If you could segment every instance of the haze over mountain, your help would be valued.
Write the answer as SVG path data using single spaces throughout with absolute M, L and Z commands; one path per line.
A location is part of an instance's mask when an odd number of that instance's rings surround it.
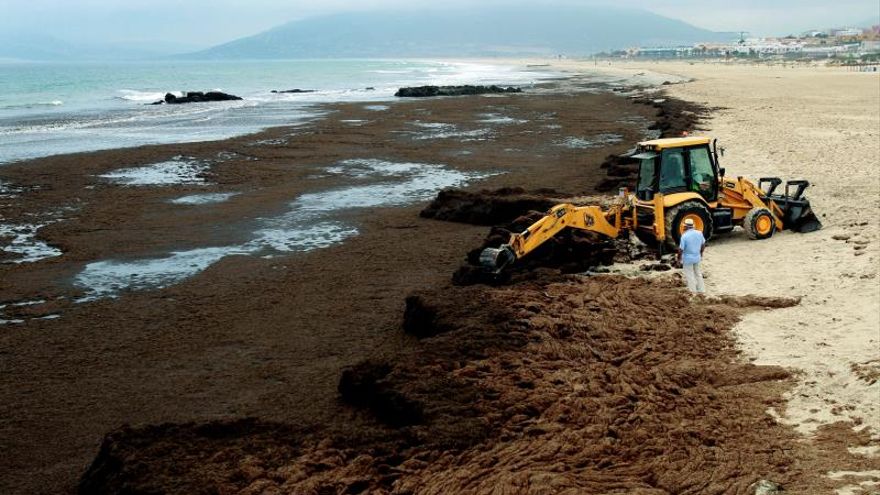
M 101 43 L 97 42 L 72 42 L 52 36 L 28 33 L 0 33 L 0 60 L 61 61 L 81 60 L 92 61 L 116 61 L 160 58 L 194 49 L 193 45 L 185 43 L 154 41 Z
M 729 40 L 735 35 L 709 31 L 643 10 L 593 6 L 482 7 L 470 9 L 346 13 L 322 16 L 291 22 L 261 33 L 187 55 L 187 58 L 211 59 L 276 58 L 479 56 L 508 55 L 546 55 L 553 54 L 582 55 L 640 45 L 674 44 Z

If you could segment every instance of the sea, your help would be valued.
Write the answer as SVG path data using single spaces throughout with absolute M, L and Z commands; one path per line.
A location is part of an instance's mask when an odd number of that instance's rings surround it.
M 120 63 L 0 63 L 0 165 L 52 155 L 157 144 L 218 140 L 256 132 L 271 127 L 297 124 L 318 116 L 315 104 L 350 101 L 387 101 L 402 86 L 474 84 L 506 84 L 527 86 L 558 75 L 540 69 L 501 64 L 404 60 L 280 60 L 274 61 L 163 61 Z M 169 105 L 150 105 L 170 93 L 180 96 L 186 91 L 213 91 L 221 91 L 243 97 L 238 101 Z M 272 93 L 291 89 L 312 90 L 308 93 Z

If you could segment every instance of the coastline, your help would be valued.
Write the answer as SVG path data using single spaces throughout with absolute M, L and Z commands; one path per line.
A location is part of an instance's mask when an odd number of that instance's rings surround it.
M 22 79 L 21 93 L 13 83 L 0 108 L 0 165 L 44 156 L 162 144 L 212 141 L 233 138 L 282 126 L 294 125 L 321 116 L 314 106 L 333 103 L 394 101 L 394 91 L 403 86 L 474 84 L 510 84 L 530 86 L 550 76 L 544 72 L 502 61 L 376 60 L 293 60 L 228 62 L 218 64 L 210 61 L 190 62 L 183 76 L 176 67 L 148 62 L 129 64 L 26 64 L 3 73 L 11 80 Z M 188 91 L 203 91 L 212 88 L 223 90 L 243 99 L 204 105 L 152 105 L 169 93 L 179 96 Z M 42 92 L 36 88 L 53 88 Z
M 25 223 L 33 212 L 60 212 L 63 219 L 40 228 L 39 237 L 65 254 L 34 263 L 3 264 L 1 292 L 5 303 L 43 301 L 36 304 L 4 308 L 5 319 L 26 319 L 24 324 L 4 325 L 0 347 L 15 351 L 4 358 L 2 447 L 10 454 L 3 469 L 4 491 L 68 491 L 94 455 L 103 434 L 125 423 L 141 424 L 255 416 L 307 424 L 329 422 L 346 411 L 336 401 L 336 382 L 341 368 L 369 356 L 394 354 L 414 343 L 398 333 L 399 306 L 407 293 L 443 284 L 466 251 L 484 234 L 484 228 L 418 219 L 419 202 L 389 207 L 343 209 L 336 219 L 355 225 L 360 234 L 333 246 L 285 257 L 228 255 L 192 277 L 160 290 L 135 290 L 114 298 L 76 304 L 83 295 L 71 282 L 89 262 L 161 256 L 172 251 L 244 243 L 262 220 L 284 214 L 292 200 L 312 192 L 387 182 L 386 178 L 327 175 L 327 169 L 350 159 L 380 159 L 394 163 L 441 163 L 459 172 L 504 172 L 473 183 L 473 188 L 521 186 L 589 191 L 606 174 L 598 167 L 608 152 L 622 152 L 641 137 L 655 110 L 610 94 L 542 94 L 401 101 L 380 112 L 358 104 L 335 104 L 332 116 L 295 129 L 282 128 L 220 142 L 150 146 L 52 157 L 1 167 L 0 178 L 22 190 L 3 209 L 7 223 Z M 169 160 L 177 155 L 212 160 L 206 184 L 182 184 L 158 187 L 123 186 L 98 177 L 114 171 Z M 611 126 L 622 135 L 613 146 L 565 145 L 565 137 L 608 133 Z M 213 205 L 179 205 L 168 201 L 193 194 L 234 192 L 242 193 Z M 438 122 L 455 125 L 463 133 L 490 127 L 493 136 L 435 136 L 438 131 L 412 122 Z M 501 114 L 515 120 L 487 123 L 487 114 Z
M 730 172 L 757 176 L 776 173 L 789 178 L 796 172 L 815 183 L 808 194 L 827 226 L 822 232 L 805 236 L 787 233 L 757 245 L 736 235 L 714 240 L 708 252 L 707 283 L 711 291 L 724 294 L 756 294 L 765 300 L 783 296 L 802 298 L 799 306 L 744 314 L 732 330 L 739 340 L 734 344 L 757 369 L 745 368 L 737 373 L 743 376 L 767 374 L 753 383 L 734 385 L 731 390 L 748 397 L 737 413 L 762 422 L 733 428 L 751 428 L 746 444 L 739 447 L 758 456 L 764 451 L 747 442 L 762 439 L 769 444 L 768 451 L 778 448 L 779 456 L 757 457 L 756 464 L 737 468 L 758 471 L 779 463 L 778 481 L 787 475 L 786 489 L 806 493 L 822 493 L 835 489 L 853 490 L 852 486 L 873 480 L 872 470 L 878 469 L 876 454 L 876 426 L 870 422 L 871 403 L 862 401 L 875 391 L 876 385 L 860 378 L 859 370 L 870 376 L 871 349 L 863 343 L 872 338 L 873 313 L 867 313 L 863 308 L 880 307 L 870 292 L 876 281 L 876 268 L 872 273 L 870 264 L 876 261 L 877 231 L 870 225 L 859 225 L 863 220 L 850 217 L 871 218 L 880 205 L 871 202 L 870 187 L 857 187 L 853 196 L 841 196 L 838 191 L 851 189 L 844 179 L 833 179 L 833 170 L 844 165 L 825 153 L 819 166 L 797 171 L 829 136 L 819 137 L 814 144 L 799 138 L 794 152 L 799 160 L 769 160 L 787 138 L 773 125 L 793 119 L 803 125 L 804 110 L 816 107 L 811 72 L 773 69 L 757 77 L 748 67 L 726 68 L 719 78 L 710 67 L 666 65 L 658 78 L 667 78 L 666 72 L 677 73 L 690 83 L 663 87 L 666 94 L 718 109 L 702 124 L 727 144 L 728 151 L 725 165 Z M 416 351 L 442 362 L 455 356 L 433 355 L 426 344 L 416 342 L 398 329 L 402 298 L 414 291 L 430 291 L 446 285 L 449 275 L 466 251 L 478 244 L 486 228 L 417 219 L 418 205 L 378 210 L 359 217 L 360 235 L 334 247 L 268 262 L 254 257 L 237 256 L 221 262 L 189 281 L 161 291 L 162 297 L 154 297 L 148 293 L 126 295 L 124 304 L 139 311 L 139 323 L 122 335 L 103 342 L 105 353 L 122 357 L 132 350 L 142 353 L 158 343 L 165 349 L 149 350 L 147 361 L 164 364 L 173 374 L 196 370 L 200 365 L 228 380 L 243 369 L 225 363 L 224 359 L 241 360 L 235 355 L 244 351 L 259 359 L 249 364 L 259 368 L 249 380 L 254 391 L 246 396 L 233 397 L 203 379 L 202 372 L 193 373 L 189 379 L 198 379 L 186 387 L 181 406 L 176 405 L 169 413 L 167 403 L 161 411 L 146 404 L 139 404 L 151 418 L 146 423 L 170 421 L 211 421 L 219 416 L 192 417 L 191 411 L 205 412 L 217 408 L 202 400 L 213 398 L 232 399 L 231 408 L 222 418 L 254 416 L 287 424 L 294 418 L 308 418 L 318 424 L 337 415 L 360 424 L 362 414 L 327 400 L 332 394 L 313 404 L 304 406 L 299 399 L 304 382 L 290 379 L 300 372 L 290 372 L 290 355 L 297 356 L 296 366 L 307 371 L 307 381 L 320 382 L 325 390 L 335 389 L 335 372 L 364 358 L 379 359 L 387 357 L 393 365 L 409 371 L 406 363 L 398 364 L 398 357 Z M 502 147 L 480 153 L 454 157 L 455 149 L 438 146 L 434 140 L 412 140 L 414 148 L 406 151 L 407 159 L 425 161 L 446 149 L 445 160 L 458 169 L 485 170 L 487 163 L 503 163 L 516 172 L 489 177 L 469 188 L 514 186 L 547 187 L 570 193 L 589 192 L 606 173 L 595 167 L 610 149 L 557 149 L 557 154 L 547 153 L 557 148 L 542 145 L 522 146 L 527 152 L 511 152 Z M 316 153 L 325 153 L 329 144 L 333 150 L 329 154 L 335 161 L 353 150 L 373 149 L 386 158 L 401 154 L 399 138 L 376 147 L 375 137 L 361 127 L 366 111 L 356 105 L 339 105 L 333 119 L 316 124 L 315 134 L 330 136 L 303 151 L 300 159 L 320 169 Z M 58 350 L 75 341 L 80 331 L 96 342 L 104 341 L 100 333 L 130 325 L 131 319 L 121 315 L 106 320 L 110 311 L 118 311 L 117 301 L 95 302 L 83 321 L 102 322 L 97 329 L 72 328 L 45 341 Z M 439 115 L 459 115 L 474 102 L 474 98 L 457 101 L 420 101 L 401 103 L 410 109 L 397 108 L 403 118 L 391 129 L 415 132 L 406 122 L 412 120 L 428 120 Z M 285 195 L 295 194 L 297 185 L 279 183 L 279 178 L 292 171 L 291 167 L 271 168 L 240 177 L 221 175 L 215 177 L 217 186 L 237 184 L 236 180 L 249 182 L 262 175 L 259 184 L 269 188 L 275 187 Z M 258 335 L 251 327 L 265 328 L 271 317 L 292 300 L 298 308 L 311 308 L 283 315 L 300 330 L 306 328 L 307 342 L 292 342 L 290 333 L 280 329 L 271 331 L 271 335 Z M 323 328 L 305 320 L 323 321 L 321 315 L 322 301 L 340 297 L 350 299 L 352 304 L 337 316 L 336 331 L 330 338 Z M 442 482 L 441 486 L 462 482 L 453 469 L 460 460 L 453 456 L 445 456 L 434 471 L 427 470 L 416 476 L 414 480 Z M 193 301 L 206 301 L 217 297 L 243 314 L 260 315 L 257 322 L 237 322 L 212 313 L 209 309 L 190 306 Z M 575 102 L 583 102 L 586 95 L 556 95 L 528 109 L 536 115 L 568 108 Z M 557 114 L 555 118 L 565 121 L 564 128 L 608 125 L 585 107 L 566 116 Z M 121 151 L 78 156 L 105 162 L 89 165 L 91 176 L 113 170 L 113 161 L 126 156 Z M 781 99 L 772 89 L 777 76 L 800 98 L 775 109 L 769 108 L 765 98 Z M 120 437 L 152 442 L 159 438 L 176 445 L 174 436 L 184 439 L 191 434 L 186 426 L 174 431 L 143 439 L 141 429 L 119 433 Z M 536 297 L 537 303 L 525 297 L 520 303 L 531 312 L 536 307 L 550 315 L 564 314 L 572 308 L 544 305 L 539 293 L 526 292 Z M 553 386 L 553 382 L 543 383 L 540 375 L 530 376 L 536 369 L 549 374 L 546 368 L 521 363 L 515 370 L 525 380 L 538 381 L 537 391 Z M 864 160 L 860 160 L 853 173 L 876 179 L 876 172 L 868 166 L 880 153 L 863 145 Z M 778 380 L 786 374 L 774 370 L 773 365 L 800 368 L 793 378 L 794 388 L 786 392 L 787 404 L 778 401 L 788 382 Z M 802 264 L 797 284 L 788 283 L 791 273 L 786 271 L 796 259 L 812 259 L 816 256 L 825 259 L 827 263 Z M 253 204 L 250 216 L 256 217 L 280 202 L 273 192 Z M 543 290 L 560 291 L 559 298 L 569 298 L 573 280 L 552 280 Z M 648 73 L 652 65 L 633 64 L 609 69 L 615 78 L 620 73 Z M 842 133 L 841 123 L 861 122 L 869 126 L 877 116 L 850 113 L 849 119 L 837 119 L 836 132 Z M 277 147 L 260 145 L 263 161 L 291 159 Z M 500 369 L 491 369 L 489 376 L 496 379 L 509 375 L 504 359 L 522 359 L 520 354 L 501 354 Z M 849 146 L 857 146 L 870 127 L 846 128 L 853 135 L 843 141 Z M 831 366 L 791 358 L 817 349 L 821 351 L 821 358 Z M 155 152 L 167 158 L 172 151 L 186 153 L 186 146 L 134 151 L 151 156 Z M 30 355 L 21 357 L 21 362 L 54 357 L 55 352 L 44 350 L 27 350 Z M 160 192 L 159 197 L 170 198 L 203 190 L 174 187 L 173 191 Z M 160 376 L 139 364 L 127 373 L 140 378 Z M 350 455 L 326 448 L 310 460 L 326 462 L 334 455 Z M 122 407 L 101 416 L 106 424 L 129 413 Z M 204 146 L 203 152 L 213 153 L 232 144 L 234 140 Z M 508 434 L 529 439 L 536 435 L 535 430 L 512 429 Z M 168 225 L 166 221 L 160 221 L 145 230 L 143 240 Z M 256 165 L 243 160 L 232 160 L 226 167 L 242 170 Z M 834 91 L 836 78 L 833 71 L 819 70 L 828 77 L 826 91 Z M 264 427 L 247 426 L 243 431 L 279 433 L 275 426 Z M 245 293 L 267 295 L 249 297 L 245 307 L 237 306 L 243 285 Z M 180 355 L 172 360 L 155 358 L 182 344 L 184 348 L 173 350 Z M 835 107 L 816 117 L 817 125 L 828 125 L 828 112 L 840 112 Z M 276 129 L 259 136 L 261 140 L 279 139 L 282 129 Z M 59 157 L 53 166 L 67 166 L 75 162 L 75 157 Z M 233 236 L 237 233 L 200 232 L 194 237 Z M 785 429 L 790 426 L 810 436 L 805 442 Z M 37 331 L 53 329 L 54 321 L 34 323 Z M 852 275 L 845 284 L 835 284 L 843 268 Z M 852 100 L 837 98 L 835 102 L 853 113 Z M 867 240 L 866 248 L 855 250 L 847 240 Z M 836 331 L 832 338 L 826 338 L 824 332 L 828 327 L 848 330 L 846 335 Z M 262 388 L 266 380 L 279 380 L 277 391 Z M 241 278 L 234 290 L 223 287 L 230 282 L 230 274 Z M 211 345 L 203 349 L 205 340 L 223 342 L 221 353 Z M 484 372 L 466 363 L 459 374 Z M 363 346 L 369 342 L 370 349 L 339 351 L 344 346 Z M 167 328 L 160 322 L 172 316 L 178 328 Z M 133 199 L 147 202 L 152 194 L 136 193 Z M 843 320 L 839 311 L 829 312 L 823 308 L 847 307 Z M 234 321 L 234 332 L 220 331 L 217 326 L 227 325 Z M 276 355 L 265 350 L 280 345 L 286 352 Z M 90 377 L 88 382 L 108 386 L 104 378 Z M 374 294 L 364 298 L 357 287 L 368 287 Z M 859 391 L 849 396 L 838 393 L 849 386 Z M 781 425 L 767 426 L 774 415 L 781 418 Z M 856 361 L 867 363 L 867 368 L 849 369 Z M 596 290 L 591 282 L 583 282 L 582 291 Z M 494 98 L 477 98 L 478 106 L 490 101 L 494 107 Z M 677 311 L 699 311 L 703 309 L 683 305 Z M 832 424 L 837 419 L 855 421 L 856 431 L 846 422 Z M 457 345 L 460 332 L 449 337 L 450 345 Z M 772 260 L 769 264 L 754 264 L 755 257 Z M 187 235 L 180 235 L 170 243 L 187 242 Z M 858 96 L 864 87 L 855 85 L 850 93 Z M 568 374 L 564 378 L 574 383 L 583 378 Z M 172 239 L 157 239 L 152 246 L 161 246 Z M 616 145 L 625 150 L 631 142 L 625 139 Z M 838 376 L 830 381 L 822 378 L 830 371 Z M 730 308 L 717 308 L 723 314 L 735 314 Z M 528 453 L 528 445 L 521 445 L 516 452 Z M 722 327 L 719 332 L 722 343 L 728 334 Z M 313 174 L 312 170 L 297 176 L 302 180 Z M 637 295 L 640 288 L 627 286 L 627 290 Z M 308 364 L 315 355 L 324 363 Z M 149 244 L 142 240 L 132 253 Z M 468 128 L 463 114 L 458 126 Z M 517 301 L 516 290 L 509 291 L 508 296 Z M 126 452 L 125 441 L 114 446 Z M 199 339 L 188 336 L 189 332 L 200 332 Z M 851 239 L 836 240 L 831 237 L 846 235 Z M 646 336 L 651 343 L 663 336 Z M 290 433 L 292 441 L 299 442 L 300 436 Z M 327 265 L 328 257 L 341 265 Z M 494 481 L 503 484 L 512 480 L 504 478 Z M 431 260 L 430 267 L 423 262 L 425 255 Z M 146 211 L 136 212 L 144 218 L 149 216 Z M 399 249 L 388 251 L 388 245 L 396 245 Z M 3 342 L 5 349 L 10 342 L 8 335 Z M 867 251 L 866 255 L 854 256 L 857 251 Z M 49 234 L 59 227 L 47 226 Z M 528 388 L 514 384 L 512 390 Z M 472 124 L 480 115 L 470 115 Z M 835 291 L 824 290 L 829 285 L 834 285 Z M 147 451 L 137 454 L 150 459 Z M 92 400 L 104 393 L 91 394 Z M 540 329 L 543 321 L 534 320 Z M 433 251 L 426 255 L 425 245 Z M 555 423 L 569 421 L 560 417 Z M 570 70 L 578 70 L 575 61 Z M 407 387 L 407 381 L 395 386 Z M 260 398 L 260 390 L 269 394 Z M 587 348 L 597 344 L 587 341 Z M 561 338 L 559 345 L 569 342 Z M 153 401 L 162 394 L 149 397 Z M 613 99 L 598 106 L 607 106 Z M 625 304 L 625 299 L 613 304 Z M 315 293 L 300 294 L 303 290 Z M 719 353 L 726 360 L 725 351 Z M 82 356 L 68 359 L 86 359 Z

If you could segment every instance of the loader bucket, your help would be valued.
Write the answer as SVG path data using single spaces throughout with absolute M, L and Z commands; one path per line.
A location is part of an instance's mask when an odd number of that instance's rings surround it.
M 808 200 L 805 207 L 800 208 L 800 212 L 796 214 L 796 218 L 792 218 L 790 228 L 794 231 L 804 233 L 816 231 L 822 228 L 822 225 L 818 218 L 810 207 Z M 795 217 L 794 212 L 790 214 L 785 215 Z
M 770 182 L 771 186 L 767 193 L 767 198 L 776 203 L 784 213 L 783 219 L 783 228 L 802 233 L 812 232 L 822 228 L 822 224 L 811 208 L 810 202 L 804 197 L 804 193 L 810 184 L 805 180 L 793 180 L 786 182 L 784 194 L 774 194 L 776 187 L 782 182 L 777 178 L 763 178 L 760 182 Z

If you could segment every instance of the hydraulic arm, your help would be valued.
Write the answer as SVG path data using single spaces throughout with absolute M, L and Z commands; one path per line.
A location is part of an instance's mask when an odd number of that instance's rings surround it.
M 567 203 L 554 206 L 545 216 L 520 233 L 512 234 L 508 243 L 498 248 L 487 248 L 481 253 L 480 262 L 484 267 L 499 271 L 509 264 L 531 252 L 565 228 L 571 228 L 599 233 L 610 238 L 617 238 L 622 230 L 630 227 L 630 215 L 631 208 L 625 201 L 604 209 L 599 206 L 575 206 Z

